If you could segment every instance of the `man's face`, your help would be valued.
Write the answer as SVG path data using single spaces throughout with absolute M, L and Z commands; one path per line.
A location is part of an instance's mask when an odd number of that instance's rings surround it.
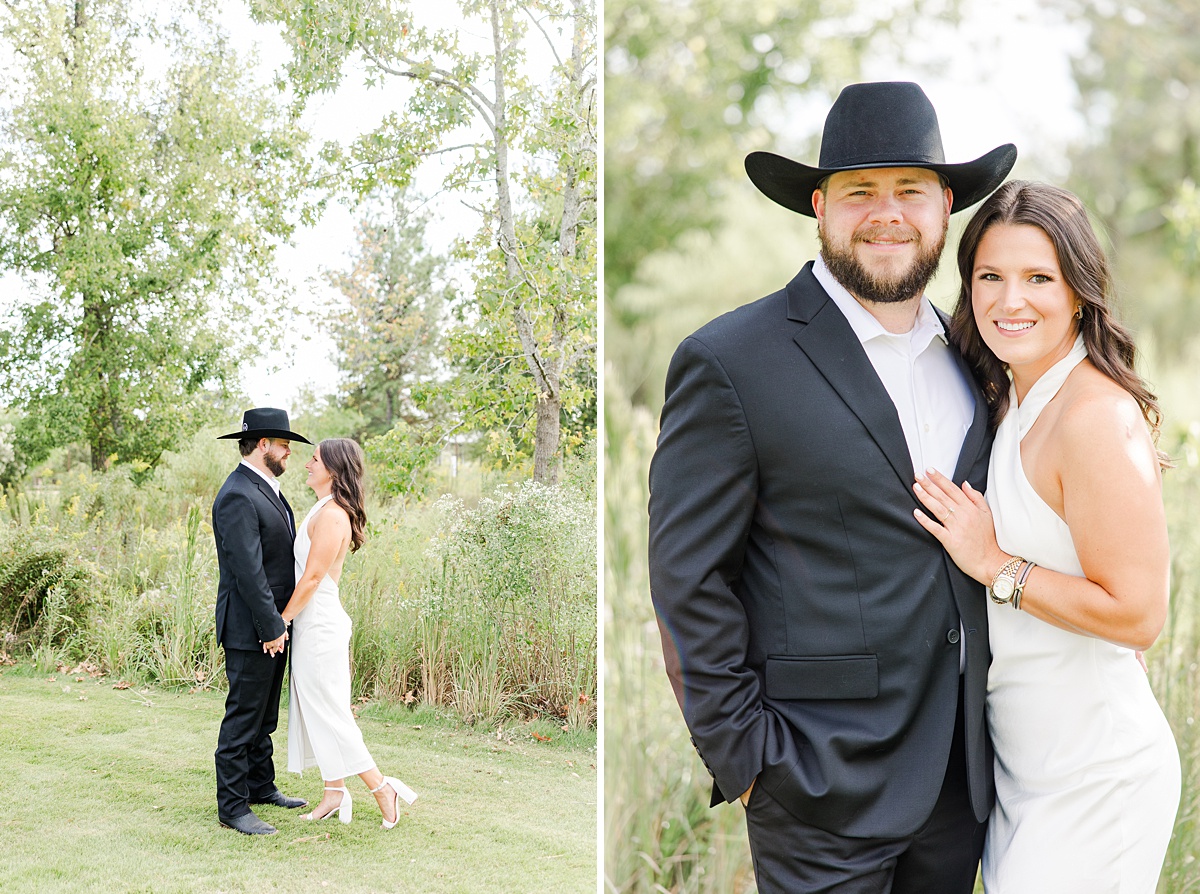
M 277 477 L 281 476 L 286 470 L 287 461 L 290 454 L 290 441 L 281 439 L 267 439 L 267 446 L 263 456 L 264 465 Z
M 951 190 L 942 187 L 936 173 L 922 168 L 885 168 L 834 173 L 828 180 L 826 191 L 816 190 L 813 195 L 822 255 L 834 276 L 857 298 L 872 303 L 903 302 L 919 295 L 936 270 L 944 246 L 952 199 Z

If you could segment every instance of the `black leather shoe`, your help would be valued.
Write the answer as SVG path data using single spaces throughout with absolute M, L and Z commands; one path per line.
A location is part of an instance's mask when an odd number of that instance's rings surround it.
M 230 828 L 247 835 L 271 835 L 277 833 L 277 829 L 259 818 L 251 812 L 234 818 L 223 818 L 219 820 L 223 827 Z
M 264 804 L 286 808 L 293 809 L 307 806 L 308 802 L 304 799 L 288 797 L 277 790 L 266 797 L 250 800 L 250 804 Z

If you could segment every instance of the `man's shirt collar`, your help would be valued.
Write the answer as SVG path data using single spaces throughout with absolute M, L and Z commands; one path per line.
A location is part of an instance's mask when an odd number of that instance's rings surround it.
M 911 344 L 918 352 L 936 336 L 948 345 L 948 339 L 941 321 L 928 298 L 922 295 L 913 329 L 903 334 L 890 333 L 832 274 L 822 257 L 819 253 L 813 264 L 813 275 L 838 307 L 849 323 L 861 344 L 878 337 L 897 338 L 907 336 Z

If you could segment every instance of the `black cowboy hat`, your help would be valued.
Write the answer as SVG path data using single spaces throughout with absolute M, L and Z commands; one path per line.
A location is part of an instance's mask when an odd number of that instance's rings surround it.
M 970 163 L 946 164 L 936 112 L 920 86 L 910 82 L 880 82 L 849 85 L 842 90 L 826 118 L 821 144 L 819 166 L 814 168 L 769 152 L 752 152 L 745 160 L 746 171 L 757 188 L 776 203 L 801 214 L 815 218 L 811 195 L 823 178 L 840 171 L 890 167 L 917 167 L 932 170 L 944 176 L 953 192 L 952 212 L 962 210 L 983 199 L 1001 184 L 1014 165 L 1018 153 L 1014 144 L 1004 144 Z
M 271 408 L 253 408 L 244 412 L 241 431 L 219 436 L 218 439 L 265 438 L 273 438 L 298 441 L 308 444 L 313 443 L 289 429 L 290 424 L 287 412 L 281 409 Z

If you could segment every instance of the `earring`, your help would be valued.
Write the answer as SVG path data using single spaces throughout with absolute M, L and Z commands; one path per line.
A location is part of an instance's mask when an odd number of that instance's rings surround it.
M 1082 320 L 1083 314 L 1083 305 L 1077 305 L 1074 316 L 1078 319 Z

